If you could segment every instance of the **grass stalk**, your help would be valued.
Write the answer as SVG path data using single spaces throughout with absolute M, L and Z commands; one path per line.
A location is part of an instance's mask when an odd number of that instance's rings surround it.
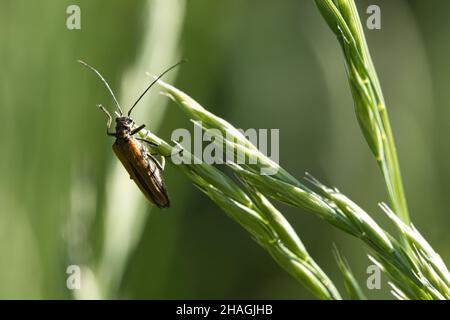
M 335 247 L 333 252 L 335 257 L 336 262 L 342 275 L 344 281 L 344 285 L 350 299 L 353 300 L 365 300 L 367 299 L 363 291 L 352 272 L 349 266 L 347 261 L 343 258 L 336 247 Z
M 271 198 L 289 205 L 310 211 L 339 229 L 362 240 L 371 250 L 371 256 L 387 274 L 397 289 L 397 296 L 401 296 L 411 299 L 450 299 L 450 289 L 448 279 L 448 271 L 441 259 L 415 228 L 411 227 L 400 219 L 383 204 L 382 208 L 400 232 L 401 239 L 405 239 L 406 244 L 398 240 L 392 235 L 377 224 L 373 218 L 355 203 L 335 188 L 329 188 L 307 174 L 307 179 L 317 191 L 311 189 L 296 179 L 285 170 L 258 150 L 242 133 L 229 123 L 208 111 L 185 93 L 162 81 L 159 81 L 165 95 L 169 96 L 193 121 L 201 121 L 201 126 L 204 130 L 211 129 L 209 133 L 215 136 L 214 143 L 219 144 L 224 150 L 227 146 L 233 149 L 233 154 L 243 153 L 248 157 L 256 157 L 257 161 L 253 164 L 237 163 L 233 160 L 228 159 L 227 165 L 233 170 L 237 177 L 266 197 Z M 218 181 L 211 180 L 211 174 L 198 172 L 202 179 L 215 186 Z M 261 174 L 262 169 L 268 166 L 272 166 L 273 175 L 267 175 Z M 223 186 L 219 185 L 216 189 L 221 190 L 230 185 Z M 152 141 L 159 143 L 155 136 L 150 136 Z M 165 154 L 171 150 L 158 148 Z
M 267 251 L 277 263 L 297 280 L 304 285 L 317 297 L 321 299 L 342 299 L 333 283 L 309 254 L 298 236 L 292 227 L 282 214 L 272 205 L 268 199 L 254 188 L 244 182 L 242 187 L 215 167 L 199 161 L 190 153 L 186 150 L 179 154 L 179 145 L 173 146 L 145 129 L 140 132 L 141 137 L 154 142 L 158 144 L 157 151 L 165 155 L 172 154 L 171 161 L 177 156 L 182 157 L 185 163 L 174 166 L 180 170 L 206 195 L 232 219 L 241 225 L 244 229 L 250 233 L 251 237 Z
M 385 182 L 390 203 L 394 210 L 405 223 L 409 223 L 410 219 L 393 135 L 381 87 L 372 61 L 354 0 L 315 0 L 316 4 L 327 23 L 336 36 L 342 48 L 346 62 L 348 78 L 353 96 L 357 118 L 363 133 L 369 145 L 382 172 Z

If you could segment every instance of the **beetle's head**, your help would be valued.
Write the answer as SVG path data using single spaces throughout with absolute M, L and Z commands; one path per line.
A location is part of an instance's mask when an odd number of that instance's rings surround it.
M 133 119 L 131 117 L 121 116 L 122 117 L 118 117 L 115 119 L 116 123 L 116 133 L 118 138 L 122 138 L 130 134 L 132 128 L 135 123 Z

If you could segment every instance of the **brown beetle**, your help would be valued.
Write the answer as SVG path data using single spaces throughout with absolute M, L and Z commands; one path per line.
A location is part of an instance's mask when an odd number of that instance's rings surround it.
M 107 135 L 117 138 L 112 147 L 114 152 L 138 187 L 150 202 L 161 208 L 168 208 L 170 205 L 166 187 L 161 173 L 164 168 L 165 158 L 161 155 L 162 163 L 160 163 L 143 143 L 147 143 L 151 148 L 157 146 L 154 142 L 134 136 L 146 126 L 144 125 L 136 126 L 134 121 L 131 117 L 131 112 L 137 104 L 147 92 L 161 77 L 174 68 L 185 61 L 181 61 L 166 70 L 151 83 L 136 101 L 125 116 L 111 88 L 100 72 L 85 62 L 78 59 L 78 62 L 92 70 L 103 82 L 111 95 L 118 110 L 115 120 L 116 124 L 115 128 L 115 132 L 110 132 L 110 128 L 112 121 L 112 115 L 101 105 L 97 105 L 108 116 L 107 127 Z

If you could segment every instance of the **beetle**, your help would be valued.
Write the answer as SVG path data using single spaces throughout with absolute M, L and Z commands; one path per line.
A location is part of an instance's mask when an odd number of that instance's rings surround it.
M 138 133 L 145 127 L 145 123 L 137 127 L 135 122 L 131 117 L 131 113 L 137 104 L 147 92 L 161 77 L 174 68 L 182 63 L 186 62 L 184 59 L 167 69 L 156 78 L 144 91 L 135 102 L 125 116 L 120 105 L 108 83 L 98 70 L 82 60 L 77 61 L 92 71 L 99 77 L 106 87 L 112 98 L 117 108 L 115 122 L 115 132 L 111 132 L 112 117 L 105 107 L 97 105 L 107 116 L 107 125 L 106 132 L 108 136 L 117 138 L 112 146 L 113 151 L 127 171 L 131 178 L 137 185 L 141 191 L 150 202 L 161 208 L 168 208 L 170 204 L 166 186 L 162 174 L 165 163 L 165 157 L 161 154 L 161 163 L 158 161 L 145 145 L 146 143 L 151 147 L 157 147 L 157 143 L 135 136 Z

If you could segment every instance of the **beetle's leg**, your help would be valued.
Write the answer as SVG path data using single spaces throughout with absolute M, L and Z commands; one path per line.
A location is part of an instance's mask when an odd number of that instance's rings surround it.
M 151 153 L 147 151 L 145 151 L 146 156 L 147 156 L 153 160 L 156 164 L 158 168 L 162 171 L 164 170 L 165 164 L 165 156 L 158 153 Z M 141 138 L 134 138 L 136 139 L 147 143 L 152 147 L 157 147 L 158 145 L 154 142 Z M 161 164 L 155 157 L 155 155 L 159 155 L 161 158 Z M 153 171 L 152 174 L 153 176 Z
M 116 136 L 116 133 L 112 132 L 109 131 L 112 122 L 112 118 L 109 112 L 101 104 L 97 106 L 108 116 L 106 132 L 108 136 Z
M 134 138 L 140 141 L 146 142 L 147 143 L 152 147 L 156 147 L 159 145 L 154 142 L 146 139 L 140 138 Z
M 147 143 L 152 147 L 156 147 L 159 145 L 154 142 L 146 139 L 140 138 L 136 138 L 137 140 L 142 141 Z M 171 154 L 167 155 L 163 155 L 159 153 L 152 153 L 149 155 L 160 155 L 164 160 L 165 162 L 165 158 L 171 156 Z M 183 153 L 183 149 L 180 149 L 176 155 L 178 155 L 182 156 Z
M 161 156 L 161 164 L 152 154 L 148 153 L 147 155 L 152 159 L 160 170 L 163 171 L 165 167 L 165 157 L 163 156 Z
M 173 155 L 174 156 L 178 156 L 182 157 L 183 155 L 183 149 L 180 149 L 177 153 Z M 173 154 L 168 154 L 170 155 L 161 155 L 163 158 L 172 156 L 172 155 Z
M 184 148 L 177 142 L 178 141 L 173 140 L 172 141 L 179 149 L 178 153 L 175 155 L 182 157 L 183 157 Z
M 136 128 L 131 131 L 130 135 L 133 135 L 137 133 L 142 130 L 145 126 L 145 124 L 142 125 Z

